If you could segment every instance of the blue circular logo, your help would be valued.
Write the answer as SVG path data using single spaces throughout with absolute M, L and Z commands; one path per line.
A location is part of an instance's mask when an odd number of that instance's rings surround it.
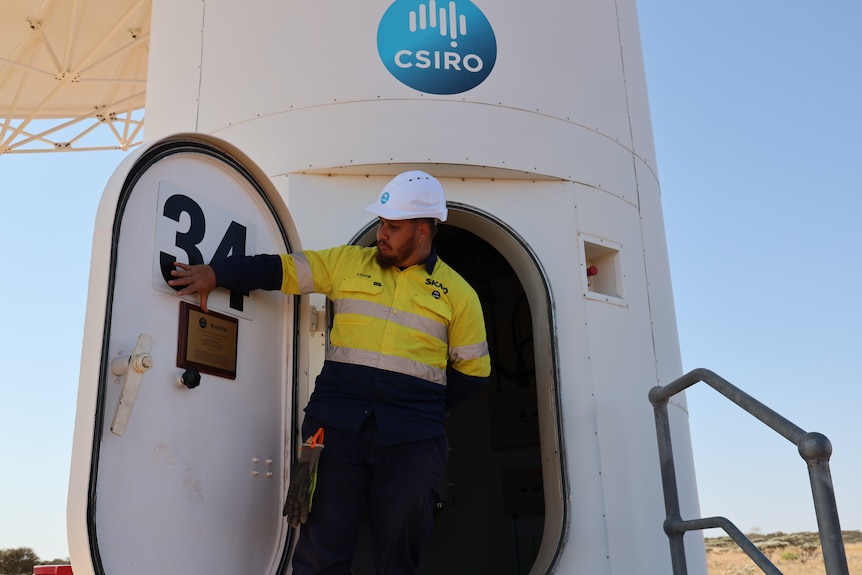
M 380 200 L 381 205 L 382 204 L 386 204 L 389 200 L 390 196 L 389 192 L 385 192 L 381 195 Z
M 484 14 L 469 0 L 451 0 L 439 2 L 435 0 L 396 0 L 387 10 L 380 21 L 377 38 L 378 52 L 385 66 L 394 77 L 409 87 L 429 94 L 448 95 L 464 92 L 476 87 L 487 78 L 495 64 L 497 51 L 495 34 Z

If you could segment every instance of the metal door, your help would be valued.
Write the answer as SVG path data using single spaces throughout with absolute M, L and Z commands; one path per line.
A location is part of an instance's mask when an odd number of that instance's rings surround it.
M 76 574 L 149 575 L 160 573 L 217 574 L 267 574 L 281 571 L 290 533 L 281 514 L 294 418 L 294 386 L 299 343 L 296 339 L 299 300 L 276 291 L 239 294 L 218 289 L 209 298 L 210 315 L 200 312 L 197 295 L 181 299 L 166 282 L 173 261 L 207 262 L 234 254 L 282 253 L 299 247 L 287 209 L 267 177 L 247 158 L 227 144 L 207 136 L 188 134 L 166 138 L 135 152 L 120 165 L 105 190 L 96 221 L 81 368 L 67 515 L 71 559 Z

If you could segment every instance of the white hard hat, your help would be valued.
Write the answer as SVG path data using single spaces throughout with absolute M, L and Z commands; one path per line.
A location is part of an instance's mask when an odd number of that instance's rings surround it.
M 407 171 L 396 176 L 384 187 L 376 203 L 369 205 L 366 210 L 386 219 L 395 220 L 426 218 L 435 218 L 441 221 L 446 221 L 448 213 L 443 189 L 439 181 L 432 176 L 422 171 Z

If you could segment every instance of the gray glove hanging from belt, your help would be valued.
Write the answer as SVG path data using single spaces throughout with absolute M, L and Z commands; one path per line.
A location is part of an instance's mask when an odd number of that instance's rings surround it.
M 306 523 L 311 507 L 314 491 L 316 486 L 318 461 L 324 447 L 323 441 L 324 435 L 324 430 L 321 426 L 315 434 L 307 439 L 301 447 L 298 461 L 294 464 L 291 470 L 290 483 L 286 500 L 283 510 L 283 515 L 287 517 L 288 523 L 294 528 L 302 523 Z

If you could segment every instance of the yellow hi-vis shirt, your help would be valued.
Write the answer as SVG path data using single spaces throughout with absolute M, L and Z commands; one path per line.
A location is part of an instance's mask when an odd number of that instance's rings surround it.
M 433 254 L 428 261 L 402 270 L 396 267 L 383 268 L 375 262 L 376 249 L 357 246 L 342 246 L 326 250 L 298 252 L 282 255 L 282 291 L 290 294 L 323 293 L 333 302 L 335 312 L 326 359 L 331 361 L 391 371 L 443 386 L 447 385 L 447 365 L 468 377 L 487 378 L 491 371 L 483 314 L 477 294 L 461 276 Z

